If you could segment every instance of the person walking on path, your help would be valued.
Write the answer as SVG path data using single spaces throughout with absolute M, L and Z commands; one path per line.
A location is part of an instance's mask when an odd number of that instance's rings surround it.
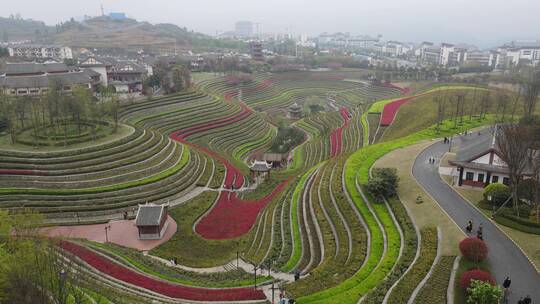
M 477 238 L 481 240 L 483 240 L 483 230 L 482 223 L 480 223 L 480 224 L 477 231 Z
M 503 299 L 502 303 L 508 303 L 508 299 L 510 291 L 509 289 L 511 284 L 511 279 L 507 276 L 502 285 L 503 289 Z
M 523 304 L 531 304 L 532 302 L 532 300 L 530 296 L 528 294 L 523 300 Z
M 510 287 L 511 283 L 511 279 L 507 276 L 502 285 L 504 289 L 508 289 Z
M 469 220 L 467 225 L 466 228 L 467 233 L 471 233 L 473 229 L 473 224 L 472 220 Z

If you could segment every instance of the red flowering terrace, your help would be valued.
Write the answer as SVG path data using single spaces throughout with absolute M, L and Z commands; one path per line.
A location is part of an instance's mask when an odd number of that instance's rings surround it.
M 170 137 L 175 140 L 191 146 L 222 162 L 226 169 L 226 174 L 223 187 L 226 189 L 220 192 L 217 202 L 210 211 L 195 225 L 195 231 L 203 237 L 207 239 L 222 240 L 241 236 L 249 231 L 254 223 L 260 211 L 277 195 L 283 190 L 289 181 L 287 180 L 278 185 L 268 196 L 256 201 L 245 201 L 238 198 L 236 193 L 227 189 L 240 189 L 244 183 L 244 177 L 239 170 L 223 157 L 212 151 L 204 147 L 192 143 L 187 140 L 189 136 L 212 129 L 228 125 L 239 121 L 247 117 L 251 113 L 251 109 L 242 104 L 242 111 L 238 114 L 210 122 L 196 125 L 190 127 L 173 133 Z
M 331 156 L 334 157 L 338 155 L 342 152 L 342 137 L 343 129 L 347 127 L 349 123 L 350 118 L 350 114 L 346 108 L 341 108 L 340 113 L 344 121 L 343 125 L 336 129 L 332 131 L 331 136 L 330 134 L 331 150 Z
M 395 101 L 385 105 L 381 116 L 380 125 L 383 126 L 388 126 L 392 124 L 395 118 L 400 107 L 404 104 L 416 98 L 417 97 L 407 97 Z
M 89 249 L 71 242 L 63 241 L 60 245 L 61 248 L 73 254 L 98 271 L 126 283 L 155 292 L 168 297 L 193 301 L 211 302 L 216 301 L 222 302 L 227 301 L 233 302 L 244 301 L 265 300 L 266 298 L 263 291 L 255 289 L 251 287 L 216 289 L 191 287 L 170 283 L 150 277 L 122 266 L 96 253 Z

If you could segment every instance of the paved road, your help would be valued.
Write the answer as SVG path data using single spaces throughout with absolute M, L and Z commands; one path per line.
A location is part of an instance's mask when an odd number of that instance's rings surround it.
M 424 150 L 417 158 L 413 166 L 413 175 L 426 190 L 463 230 L 468 220 L 472 219 L 475 226 L 474 234 L 479 223 L 483 223 L 484 238 L 490 250 L 488 258 L 491 264 L 493 274 L 500 285 L 507 275 L 512 279 L 511 294 L 508 303 L 517 303 L 520 297 L 529 294 L 532 298 L 534 303 L 540 303 L 540 275 L 522 252 L 514 243 L 480 212 L 474 208 L 441 179 L 438 170 L 438 165 L 432 165 L 427 162 L 430 157 L 440 158 L 449 149 L 449 145 L 439 142 Z M 453 138 L 453 144 L 458 145 L 463 141 L 471 142 L 479 138 L 476 134 L 471 136 L 457 137 Z

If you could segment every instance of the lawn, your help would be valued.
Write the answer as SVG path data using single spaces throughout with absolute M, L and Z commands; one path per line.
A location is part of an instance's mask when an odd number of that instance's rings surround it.
M 439 226 L 442 231 L 442 255 L 457 255 L 459 252 L 456 244 L 463 239 L 464 235 L 462 231 L 458 227 L 439 206 L 419 185 L 412 175 L 411 168 L 417 156 L 423 149 L 432 144 L 432 141 L 425 141 L 403 148 L 394 150 L 376 161 L 373 167 L 380 168 L 388 167 L 391 168 L 396 168 L 400 179 L 399 183 L 398 194 L 402 203 L 406 206 L 416 224 L 420 228 L 435 226 Z M 417 205 L 416 200 L 418 196 L 422 197 L 423 203 Z
M 179 264 L 186 265 L 192 267 L 211 267 L 225 264 L 236 258 L 236 251 L 242 251 L 243 238 L 219 241 L 207 240 L 202 238 L 193 231 L 193 225 L 202 214 L 211 207 L 217 198 L 218 192 L 211 192 L 207 191 L 193 199 L 183 204 L 171 209 L 169 213 L 175 220 L 178 226 L 177 231 L 169 241 L 153 249 L 150 253 L 168 259 L 172 257 L 177 257 Z

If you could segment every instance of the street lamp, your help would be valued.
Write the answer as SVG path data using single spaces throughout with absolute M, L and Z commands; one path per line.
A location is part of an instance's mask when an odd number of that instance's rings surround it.
M 108 237 L 108 232 L 111 228 L 111 225 L 107 225 L 104 227 L 105 231 L 106 239 L 106 243 L 107 243 L 109 242 Z
M 60 301 L 64 302 L 66 300 L 67 296 L 65 293 L 64 288 L 65 290 L 65 283 L 67 275 L 67 274 L 64 268 L 63 268 L 59 271 L 60 283 L 60 291 L 59 295 Z
M 254 264 L 253 263 L 254 271 L 254 287 L 256 290 L 257 286 L 257 271 L 259 268 Z

